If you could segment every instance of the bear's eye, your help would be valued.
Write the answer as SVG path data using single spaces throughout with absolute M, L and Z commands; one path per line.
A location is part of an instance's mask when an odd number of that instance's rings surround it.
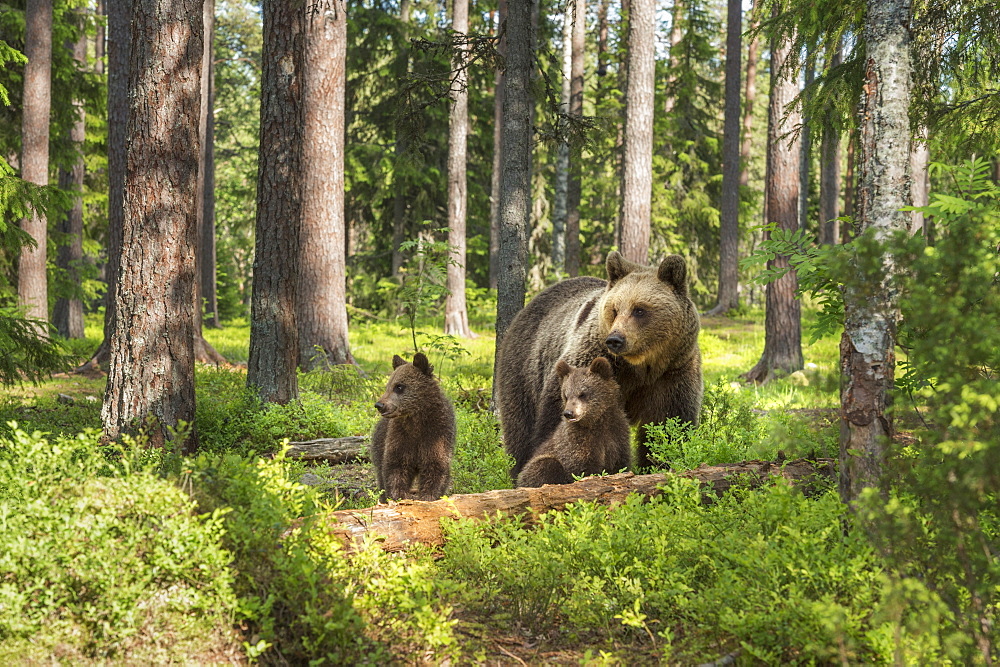
M 612 308 L 611 312 L 612 316 L 612 319 L 616 319 L 618 315 L 618 312 L 616 308 Z
M 578 397 L 580 401 L 581 400 L 587 400 L 588 396 L 589 395 L 585 392 L 581 392 Z
M 640 307 L 637 307 L 632 310 L 632 316 L 638 318 L 645 316 L 646 310 Z
M 403 393 L 405 387 L 404 385 L 400 383 L 401 384 L 396 384 L 394 388 L 394 392 L 399 394 Z

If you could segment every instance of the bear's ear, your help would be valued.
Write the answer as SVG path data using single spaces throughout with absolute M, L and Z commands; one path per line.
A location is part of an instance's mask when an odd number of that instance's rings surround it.
M 657 275 L 660 280 L 674 287 L 680 295 L 687 295 L 688 291 L 687 272 L 686 262 L 680 255 L 670 255 L 662 261 L 658 269 Z
M 394 355 L 392 361 L 392 366 L 394 370 L 400 366 L 406 363 L 404 359 L 403 359 L 398 355 Z
M 565 360 L 560 359 L 555 366 L 555 370 L 561 381 L 570 373 L 572 369 L 569 365 Z
M 433 369 L 424 353 L 418 353 L 414 354 L 413 364 L 416 368 L 428 376 L 432 375 Z
M 593 360 L 589 368 L 590 372 L 595 374 L 606 380 L 609 380 L 613 378 L 613 370 L 607 358 L 600 355 Z
M 608 276 L 609 287 L 613 286 L 616 282 L 641 267 L 638 265 L 627 260 L 617 251 L 612 251 L 608 256 L 606 260 L 606 268 Z

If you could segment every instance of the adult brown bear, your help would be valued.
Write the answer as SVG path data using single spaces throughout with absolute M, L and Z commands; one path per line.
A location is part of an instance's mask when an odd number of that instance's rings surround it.
M 686 264 L 681 256 L 671 254 L 657 267 L 645 267 L 626 260 L 617 252 L 611 252 L 606 259 L 607 281 L 585 276 L 562 281 L 539 293 L 514 319 L 504 337 L 498 355 L 495 377 L 497 402 L 505 446 L 516 462 L 511 474 L 515 480 L 527 461 L 558 426 L 562 412 L 561 381 L 554 368 L 560 358 L 574 366 L 588 366 L 599 355 L 609 356 L 621 393 L 622 405 L 631 424 L 639 426 L 636 464 L 640 467 L 650 466 L 643 425 L 675 417 L 693 424 L 698 423 L 703 393 L 700 351 L 698 345 L 699 317 L 688 293 Z

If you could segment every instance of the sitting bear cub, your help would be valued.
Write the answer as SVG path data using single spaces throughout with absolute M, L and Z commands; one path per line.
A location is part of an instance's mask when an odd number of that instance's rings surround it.
M 375 405 L 382 417 L 376 425 L 372 436 L 370 451 L 376 474 L 378 487 L 385 497 L 395 500 L 409 498 L 423 500 L 437 500 L 448 490 L 451 478 L 451 462 L 454 451 L 456 430 L 454 409 L 433 376 L 433 368 L 424 354 L 417 353 L 409 364 L 396 354 L 392 361 L 394 371 L 390 377 L 385 392 Z
M 571 367 L 563 360 L 558 361 L 554 370 L 560 379 L 563 404 L 562 420 L 554 432 L 538 449 L 519 474 L 516 482 L 518 487 L 536 487 L 545 484 L 565 484 L 574 482 L 573 476 L 597 474 L 604 472 L 615 473 L 630 467 L 630 432 L 627 418 L 621 404 L 619 387 L 615 381 L 610 363 L 605 357 L 596 357 L 587 369 Z

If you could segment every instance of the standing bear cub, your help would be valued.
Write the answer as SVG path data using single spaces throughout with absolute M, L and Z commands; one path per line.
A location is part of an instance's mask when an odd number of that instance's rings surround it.
M 433 369 L 424 353 L 417 353 L 409 364 L 396 354 L 392 361 L 394 371 L 388 381 L 386 391 L 374 405 L 382 417 L 376 425 L 371 439 L 371 455 L 380 492 L 392 500 L 408 498 L 423 500 L 437 500 L 448 490 L 451 477 L 451 463 L 455 442 L 455 411 L 432 375 Z
M 702 402 L 703 383 L 698 343 L 699 319 L 695 306 L 689 297 L 686 265 L 682 257 L 671 254 L 656 267 L 645 267 L 629 261 L 614 251 L 606 259 L 607 281 L 587 276 L 565 280 L 545 289 L 517 314 L 504 335 L 498 354 L 495 378 L 497 402 L 505 446 L 516 462 L 511 474 L 515 479 L 527 462 L 558 426 L 562 415 L 561 380 L 554 370 L 559 358 L 575 366 L 587 366 L 598 356 L 609 355 L 615 378 L 620 388 L 622 405 L 630 423 L 639 426 L 636 466 L 650 466 L 644 425 L 674 418 L 697 425 Z
M 521 471 L 517 479 L 517 487 L 536 487 L 545 484 L 566 484 L 574 482 L 573 476 L 599 474 L 603 472 L 615 473 L 630 466 L 630 426 L 620 403 L 620 393 L 610 364 L 605 357 L 597 357 L 588 368 L 572 368 L 562 359 L 556 364 L 555 371 L 561 382 L 561 394 L 563 401 L 562 420 L 553 433 L 538 449 Z

